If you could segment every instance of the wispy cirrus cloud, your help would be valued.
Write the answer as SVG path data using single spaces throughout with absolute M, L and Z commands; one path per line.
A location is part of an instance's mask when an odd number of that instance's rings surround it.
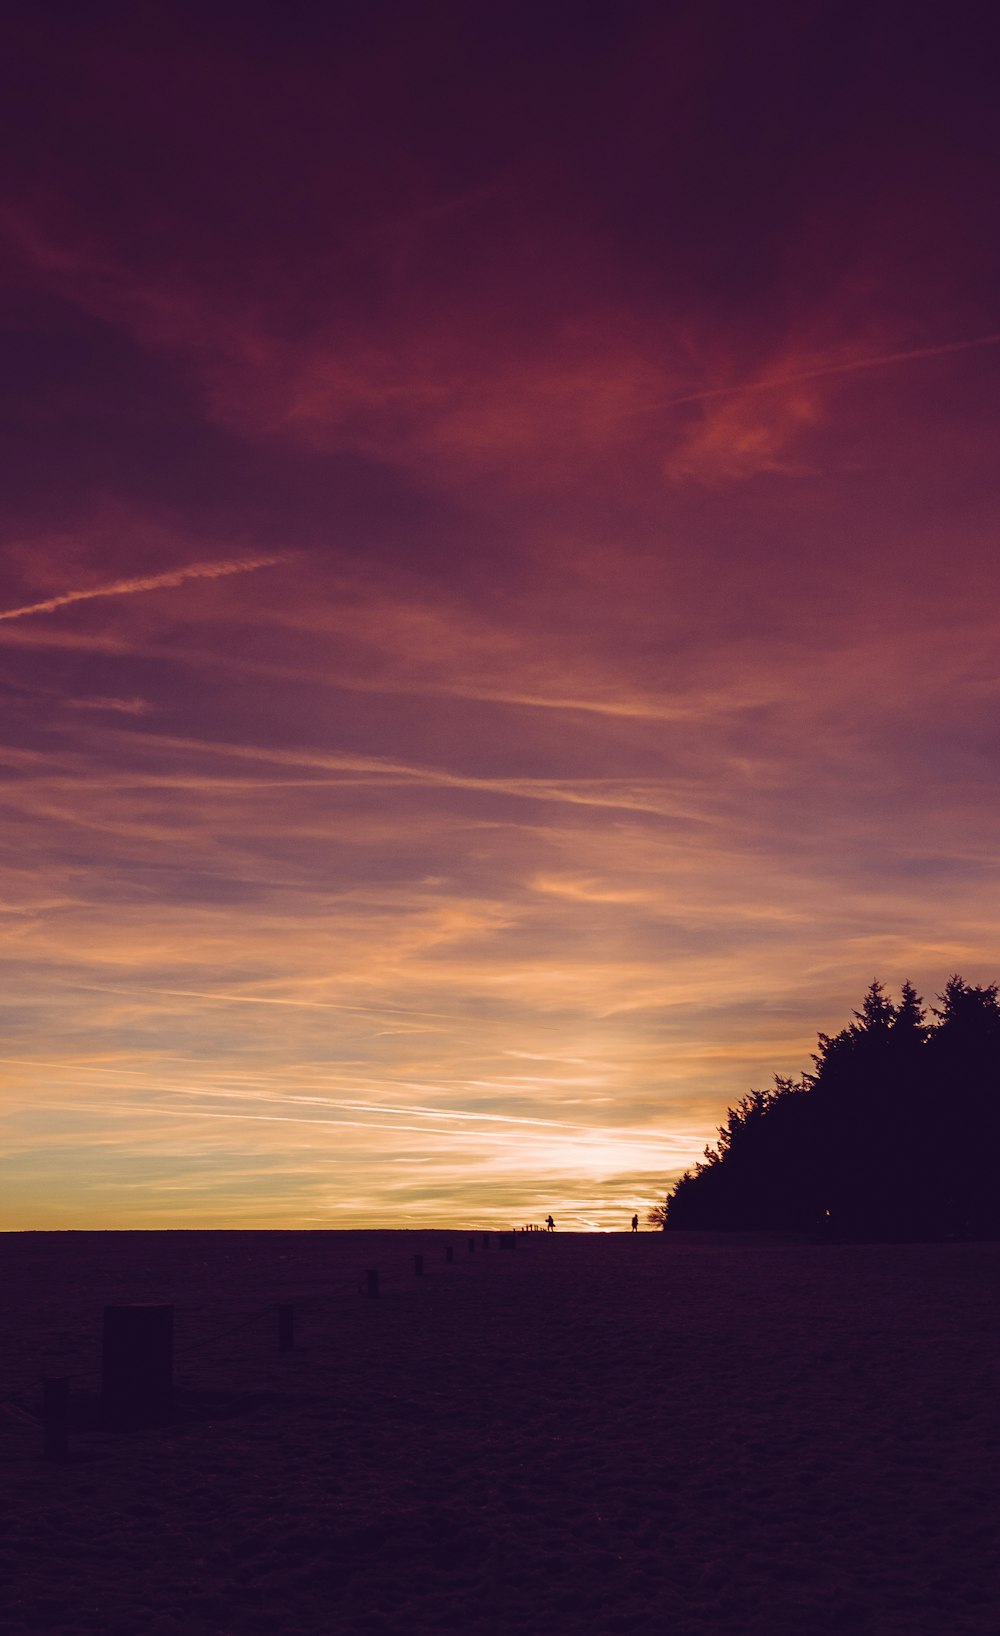
M 814 340 L 807 335 L 794 336 L 753 376 L 696 387 L 689 391 L 659 399 L 643 407 L 642 414 L 661 415 L 693 405 L 704 405 L 704 412 L 692 426 L 680 429 L 670 438 L 663 469 L 670 481 L 732 482 L 766 474 L 801 474 L 810 469 L 810 460 L 799 452 L 807 433 L 817 433 L 833 407 L 832 391 L 851 377 L 896 370 L 903 366 L 998 347 L 1000 333 L 992 332 L 962 340 L 868 352 L 845 324 L 841 329 Z M 720 373 L 706 348 L 705 374 L 710 378 Z
M 867 356 L 857 356 L 844 360 L 831 359 L 814 365 L 729 384 L 704 387 L 644 407 L 644 413 L 727 396 L 768 391 L 841 375 L 875 370 L 912 362 L 933 359 L 957 353 L 1000 345 L 1000 332 L 954 341 L 948 341 Z

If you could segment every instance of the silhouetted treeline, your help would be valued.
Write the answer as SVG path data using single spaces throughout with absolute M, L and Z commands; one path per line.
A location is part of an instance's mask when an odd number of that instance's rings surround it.
M 668 1229 L 787 1230 L 858 1239 L 993 1239 L 1000 1236 L 1000 1194 L 996 1160 L 1000 1145 L 1000 1008 L 997 985 L 973 986 L 953 976 L 929 1016 L 910 982 L 904 984 L 898 1005 L 873 981 L 853 1022 L 833 1037 L 820 1034 L 813 1071 L 796 1080 L 776 1077 L 773 1090 L 752 1092 L 729 1110 L 715 1149 L 706 1147 L 704 1161 L 683 1176 L 649 1218 Z

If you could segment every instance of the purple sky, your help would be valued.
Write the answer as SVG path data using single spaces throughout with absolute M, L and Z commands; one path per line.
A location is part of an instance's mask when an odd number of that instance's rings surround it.
M 618 1227 L 697 1156 L 730 1101 L 806 1064 L 818 1028 L 839 1028 L 873 976 L 934 995 L 954 969 L 976 982 L 999 976 L 997 838 L 998 143 L 994 61 L 965 8 L 814 3 L 566 6 L 15 4 L 3 106 L 3 545 L 0 575 L 4 1005 L 0 1227 L 443 1224 L 536 1220 Z

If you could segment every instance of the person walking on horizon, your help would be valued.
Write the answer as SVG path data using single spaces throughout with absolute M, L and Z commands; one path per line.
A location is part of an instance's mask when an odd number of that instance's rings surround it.
M 554 1231 L 555 1227 L 554 1219 L 550 1213 L 546 1218 L 547 1231 L 551 1232 Z
M 634 1213 L 631 1219 L 631 1231 L 635 1234 L 638 1230 L 638 1214 Z

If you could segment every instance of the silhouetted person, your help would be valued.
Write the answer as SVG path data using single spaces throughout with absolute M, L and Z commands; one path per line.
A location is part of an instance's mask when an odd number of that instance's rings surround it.
M 554 1219 L 550 1213 L 546 1218 L 547 1231 L 554 1231 L 555 1227 Z
M 631 1221 L 631 1231 L 635 1234 L 638 1230 L 638 1214 L 633 1214 Z

